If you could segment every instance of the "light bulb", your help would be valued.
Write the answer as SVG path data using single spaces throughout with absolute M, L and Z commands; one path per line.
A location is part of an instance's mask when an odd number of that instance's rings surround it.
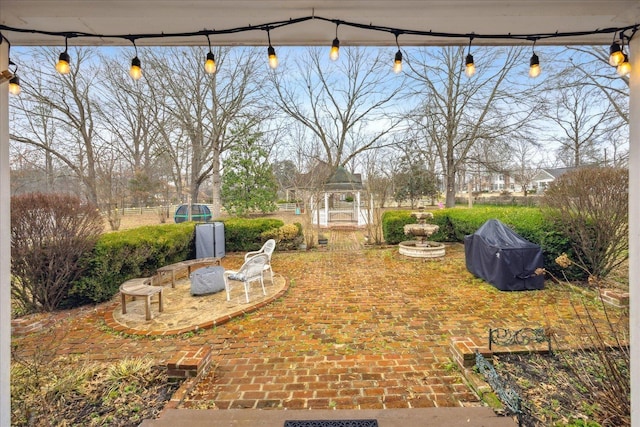
M 338 38 L 335 38 L 332 43 L 332 45 L 329 56 L 332 61 L 336 61 L 339 57 L 339 42 Z
M 617 74 L 620 76 L 626 76 L 630 74 L 631 70 L 631 65 L 628 60 L 628 56 L 624 53 L 622 62 L 617 66 Z
M 469 53 L 466 57 L 465 64 L 465 73 L 467 77 L 472 77 L 475 73 L 475 68 L 473 56 Z
M 399 49 L 395 55 L 395 56 L 393 68 L 394 73 L 399 74 L 402 70 L 402 54 L 400 50 Z
M 18 96 L 21 92 L 21 89 L 19 81 L 19 77 L 15 76 L 14 77 L 10 79 L 8 89 L 10 94 Z
M 275 69 L 278 67 L 278 59 L 276 55 L 275 50 L 272 46 L 268 46 L 268 52 L 269 64 L 270 68 Z
M 61 74 L 68 74 L 70 71 L 70 67 L 69 63 L 70 61 L 70 57 L 67 52 L 66 50 L 59 55 L 59 60 L 56 65 L 56 70 Z
M 537 55 L 534 53 L 531 58 L 530 60 L 530 64 L 529 75 L 531 78 L 535 78 L 539 76 L 541 71 L 539 63 L 539 59 Z
M 129 71 L 130 76 L 135 80 L 139 80 L 142 76 L 141 62 L 140 61 L 138 57 L 137 56 L 132 59 L 131 67 Z
M 210 51 L 207 55 L 205 65 L 205 71 L 209 74 L 213 74 L 217 71 L 217 67 L 213 53 Z
M 614 42 L 611 46 L 610 49 L 609 64 L 612 66 L 616 67 L 621 64 L 624 58 L 624 55 L 622 51 L 621 47 L 618 43 Z

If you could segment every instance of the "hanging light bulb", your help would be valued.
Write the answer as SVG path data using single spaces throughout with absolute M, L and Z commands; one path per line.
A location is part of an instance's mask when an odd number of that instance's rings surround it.
M 475 66 L 473 57 L 470 53 L 466 56 L 465 63 L 465 73 L 467 77 L 472 77 L 475 73 Z
M 399 74 L 402 70 L 402 53 L 400 49 L 398 41 L 398 37 L 399 33 L 395 33 L 396 40 L 396 44 L 398 48 L 398 50 L 395 55 L 394 60 L 393 69 L 394 73 Z
M 275 49 L 270 45 L 268 48 L 268 56 L 269 64 L 270 68 L 275 69 L 278 67 L 278 59 L 275 52 Z
M 529 75 L 531 78 L 535 78 L 539 76 L 541 71 L 538 56 L 534 53 L 533 52 L 530 62 Z
M 13 76 L 9 80 L 8 89 L 9 93 L 16 96 L 20 94 L 21 90 L 19 79 L 17 75 L 17 66 L 14 62 L 9 59 L 9 68 L 14 67 L 13 70 L 7 70 L 9 76 Z
M 471 37 L 469 42 L 469 46 L 468 53 L 465 59 L 465 73 L 467 77 L 472 77 L 475 73 L 476 69 L 475 68 L 474 59 L 472 55 L 470 53 L 471 44 L 473 39 L 473 37 Z
M 400 50 L 398 50 L 395 55 L 393 69 L 394 73 L 399 74 L 402 70 L 402 54 Z
M 214 74 L 217 70 L 217 66 L 215 60 L 214 54 L 210 51 L 207 55 L 206 58 L 205 67 L 205 71 L 209 74 Z
M 333 40 L 332 45 L 330 51 L 329 56 L 332 61 L 336 61 L 339 57 L 339 49 L 340 43 L 338 38 L 337 37 Z
M 628 60 L 628 56 L 627 54 L 623 54 L 623 58 L 621 63 L 617 66 L 617 74 L 620 76 L 626 76 L 630 74 L 631 70 L 631 65 Z
M 70 70 L 70 57 L 68 53 L 68 39 L 69 38 L 65 37 L 65 48 L 64 52 L 60 53 L 58 61 L 56 65 L 56 69 L 59 73 L 64 75 L 69 74 Z
M 19 77 L 14 75 L 14 77 L 10 79 L 8 89 L 10 94 L 18 96 L 21 92 L 21 89 L 19 79 Z
M 614 41 L 610 47 L 610 51 L 609 62 L 610 65 L 616 67 L 623 61 L 624 57 L 621 46 L 618 43 Z
M 137 47 L 135 43 L 135 39 L 131 39 L 135 49 L 135 55 L 131 62 L 131 66 L 129 72 L 129 74 L 133 80 L 139 80 L 142 76 L 141 62 L 137 55 Z
M 142 76 L 141 62 L 137 56 L 136 56 L 132 59 L 131 66 L 129 72 L 130 76 L 135 80 L 139 80 Z
M 209 44 L 209 51 L 207 54 L 205 64 L 205 71 L 209 74 L 213 74 L 217 71 L 217 67 L 214 54 L 212 53 L 210 39 L 209 40 L 209 35 L 207 35 L 207 39 Z
M 332 61 L 336 61 L 339 57 L 339 52 L 340 42 L 338 38 L 338 29 L 339 23 L 337 23 L 336 26 L 336 34 L 334 39 L 330 50 L 329 57 Z
M 271 44 L 270 38 L 270 34 L 269 29 L 267 29 L 268 39 L 268 57 L 269 65 L 271 69 L 276 69 L 278 66 L 278 59 L 276 55 L 275 50 Z

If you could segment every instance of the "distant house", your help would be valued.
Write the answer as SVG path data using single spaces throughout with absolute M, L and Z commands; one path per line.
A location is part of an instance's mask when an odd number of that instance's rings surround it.
M 575 170 L 579 168 L 592 168 L 598 166 L 589 164 L 577 167 L 555 168 L 545 168 L 541 169 L 532 180 L 532 184 L 538 193 L 542 192 L 548 187 L 550 183 L 554 181 L 559 177 L 568 172 Z
M 461 184 L 462 192 L 466 192 L 469 178 L 471 181 L 471 189 L 475 192 L 485 192 L 489 193 L 502 192 L 524 192 L 523 183 L 518 179 L 519 173 L 515 171 L 492 172 L 486 171 L 484 173 L 476 174 L 470 176 L 466 176 Z M 542 193 L 555 179 L 568 172 L 577 169 L 576 167 L 566 167 L 564 168 L 544 168 L 537 170 L 529 170 L 526 172 L 529 177 L 533 174 L 533 178 L 527 181 L 527 193 Z M 597 167 L 597 165 L 590 164 L 581 166 L 578 168 L 590 168 Z

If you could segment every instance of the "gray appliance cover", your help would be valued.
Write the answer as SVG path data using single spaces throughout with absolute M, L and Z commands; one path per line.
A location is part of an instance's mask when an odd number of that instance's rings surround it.
M 223 274 L 225 270 L 220 266 L 211 266 L 207 267 L 201 268 L 190 274 L 191 286 L 191 295 L 204 295 L 219 292 L 225 289 Z

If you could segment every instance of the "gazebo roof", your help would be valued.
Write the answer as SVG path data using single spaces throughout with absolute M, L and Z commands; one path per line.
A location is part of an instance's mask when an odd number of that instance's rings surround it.
M 353 174 L 349 172 L 343 167 L 340 165 L 325 183 L 324 188 L 327 191 L 357 191 L 363 189 L 361 174 Z

